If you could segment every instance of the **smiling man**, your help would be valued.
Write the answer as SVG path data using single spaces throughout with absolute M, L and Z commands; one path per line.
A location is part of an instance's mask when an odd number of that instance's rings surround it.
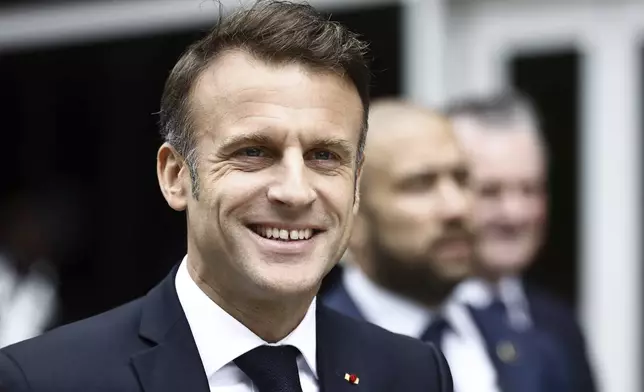
M 452 391 L 451 375 L 442 354 L 434 347 L 351 319 L 316 304 L 316 295 L 322 280 L 345 251 L 359 203 L 357 187 L 362 167 L 368 108 L 369 71 L 364 58 L 365 45 L 356 36 L 306 5 L 266 0 L 224 18 L 212 32 L 186 50 L 167 80 L 161 106 L 161 131 L 166 141 L 157 152 L 157 174 L 162 193 L 172 209 L 187 213 L 187 255 L 168 277 L 146 296 L 117 309 L 0 351 L 0 391 L 253 391 L 267 392 L 358 391 Z
M 515 92 L 505 92 L 479 97 L 473 96 L 453 104 L 450 111 L 455 130 L 467 153 L 472 169 L 472 188 L 474 192 L 475 276 L 457 289 L 457 299 L 471 307 L 473 316 L 483 335 L 493 359 L 500 390 L 504 392 L 540 392 L 597 391 L 584 337 L 571 309 L 561 301 L 539 287 L 525 284 L 521 276 L 535 259 L 542 244 L 546 225 L 548 198 L 547 189 L 548 151 L 535 109 L 527 97 Z

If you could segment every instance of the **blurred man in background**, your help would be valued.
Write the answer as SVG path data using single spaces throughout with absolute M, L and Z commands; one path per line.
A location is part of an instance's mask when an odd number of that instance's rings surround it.
M 393 332 L 435 343 L 442 349 L 450 365 L 456 392 L 477 392 L 496 391 L 494 370 L 482 339 L 463 306 L 453 306 L 448 299 L 454 287 L 470 274 L 471 268 L 472 246 L 470 228 L 471 197 L 468 185 L 468 170 L 465 156 L 458 146 L 450 125 L 445 118 L 427 109 L 397 100 L 374 101 L 370 114 L 366 159 L 361 182 L 361 204 L 350 241 L 348 258 L 342 269 L 336 268 L 328 278 L 322 299 L 325 304 L 354 318 L 368 321 Z
M 77 208 L 74 204 L 71 190 L 45 188 L 17 191 L 3 202 L 2 218 L 0 222 L 0 348 L 38 335 L 54 325 L 60 309 L 58 290 L 58 268 L 78 243 L 80 222 Z
M 504 391 L 508 392 L 521 391 L 591 391 L 595 390 L 583 337 L 571 311 L 559 301 L 538 289 L 523 285 L 521 275 L 534 259 L 542 243 L 547 211 L 547 151 L 533 108 L 527 100 L 518 94 L 504 94 L 495 97 L 468 100 L 456 104 L 449 110 L 455 129 L 472 163 L 472 185 L 475 192 L 474 227 L 477 240 L 475 269 L 477 277 L 461 285 L 457 291 L 457 298 L 472 308 L 472 313 L 486 340 Z

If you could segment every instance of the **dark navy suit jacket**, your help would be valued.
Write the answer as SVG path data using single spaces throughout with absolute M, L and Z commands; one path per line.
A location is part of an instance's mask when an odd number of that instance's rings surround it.
M 568 367 L 569 380 L 572 386 L 570 391 L 577 392 L 593 392 L 597 391 L 596 385 L 589 361 L 586 343 L 581 330 L 574 316 L 573 311 L 560 300 L 554 297 L 543 290 L 533 286 L 526 285 L 526 294 L 529 305 L 531 317 L 536 328 L 548 334 L 566 357 L 563 361 Z
M 570 392 L 595 392 L 596 388 L 586 349 L 586 345 L 581 331 L 569 309 L 558 300 L 543 291 L 529 286 L 526 290 L 532 318 L 536 328 L 548 334 L 556 343 L 566 357 L 561 362 L 568 364 L 567 375 L 571 387 Z M 325 280 L 319 298 L 323 304 L 339 312 L 359 320 L 365 320 L 357 306 L 346 290 L 342 282 L 342 269 L 338 266 L 331 271 Z M 497 354 L 494 352 L 488 353 L 493 356 Z M 493 347 L 488 349 L 493 352 Z
M 176 268 L 167 278 L 145 296 L 128 304 L 92 318 L 59 328 L 42 336 L 0 350 L 0 391 L 69 392 L 115 391 L 124 392 L 208 392 L 208 382 L 186 318 L 179 302 L 174 283 Z M 317 315 L 318 374 L 321 392 L 390 392 L 395 391 L 452 392 L 452 376 L 443 355 L 434 347 L 346 317 L 320 305 Z M 345 372 L 359 376 L 359 384 L 355 385 L 344 380 Z

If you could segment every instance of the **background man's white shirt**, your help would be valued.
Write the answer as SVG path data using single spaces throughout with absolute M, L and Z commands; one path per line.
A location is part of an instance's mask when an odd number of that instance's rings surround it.
M 464 306 L 450 298 L 443 308 L 443 313 L 451 327 L 444 335 L 440 348 L 447 360 L 451 370 L 455 392 L 499 392 L 496 373 L 482 337 Z M 416 338 L 421 336 L 433 318 L 432 312 L 425 307 L 375 284 L 357 266 L 346 263 L 344 267 L 343 283 L 349 295 L 355 302 L 362 314 L 368 321 L 392 332 Z

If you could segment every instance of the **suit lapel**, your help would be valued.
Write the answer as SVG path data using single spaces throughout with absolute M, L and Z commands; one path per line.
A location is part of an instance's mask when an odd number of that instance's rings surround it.
M 184 314 L 177 296 L 174 283 L 177 267 L 171 274 L 145 297 L 141 322 L 139 333 L 142 338 L 151 342 L 153 347 L 136 354 L 132 357 L 132 364 L 137 374 L 144 391 L 149 392 L 166 392 L 175 391 L 208 392 L 208 383 L 202 363 L 187 320 Z
M 353 300 L 350 296 L 345 287 L 342 280 L 343 270 L 338 265 L 331 271 L 335 274 L 332 278 L 326 277 L 331 280 L 325 284 L 327 285 L 321 296 L 323 304 L 332 309 L 340 313 L 359 320 L 365 321 L 364 317 Z
M 361 353 L 361 346 L 359 342 L 359 337 L 354 336 L 353 331 L 342 328 L 342 324 L 335 321 L 340 317 L 324 306 L 318 306 L 317 321 L 317 346 L 318 374 L 320 386 L 320 392 L 345 392 L 376 391 L 380 390 L 379 386 L 372 383 L 375 378 L 370 377 L 369 371 L 364 362 L 364 353 Z M 345 374 L 355 374 L 359 379 L 358 383 L 354 384 L 345 379 Z

